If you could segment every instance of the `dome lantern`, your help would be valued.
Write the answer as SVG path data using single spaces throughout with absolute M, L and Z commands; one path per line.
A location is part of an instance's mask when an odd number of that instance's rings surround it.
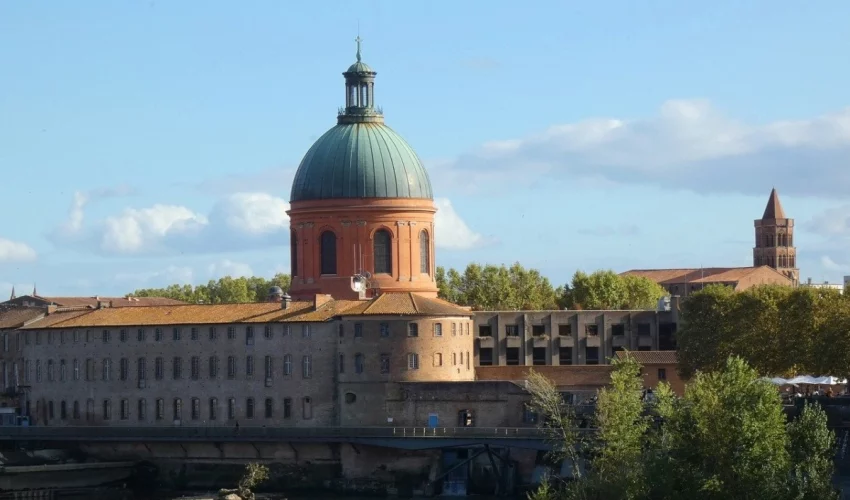
M 382 111 L 374 106 L 374 84 L 376 72 L 361 60 L 361 47 L 362 39 L 358 36 L 355 40 L 357 45 L 356 60 L 344 73 L 346 90 L 345 107 L 341 109 L 338 118 L 338 124 L 361 123 L 383 123 Z

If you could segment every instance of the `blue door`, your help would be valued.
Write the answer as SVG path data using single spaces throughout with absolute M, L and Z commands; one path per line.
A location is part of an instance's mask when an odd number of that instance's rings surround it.
M 428 425 L 430 428 L 434 428 L 438 427 L 439 421 L 438 415 L 436 414 L 429 414 L 428 421 Z

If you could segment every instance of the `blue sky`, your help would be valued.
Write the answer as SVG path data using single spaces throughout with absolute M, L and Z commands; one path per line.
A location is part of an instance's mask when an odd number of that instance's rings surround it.
M 226 274 L 269 274 L 288 269 L 287 204 L 292 174 L 311 143 L 332 125 L 344 95 L 341 72 L 354 60 L 354 37 L 361 31 L 364 60 L 377 69 L 376 100 L 384 109 L 388 124 L 410 141 L 428 167 L 441 209 L 436 234 L 438 265 L 464 267 L 468 262 L 519 263 L 538 268 L 560 285 L 576 270 L 750 265 L 754 219 L 761 215 L 771 187 L 778 187 L 786 212 L 796 220 L 801 277 L 834 281 L 850 273 L 850 210 L 845 193 L 850 192 L 850 102 L 850 66 L 843 55 L 850 44 L 850 2 L 744 2 L 496 2 L 488 1 L 233 2 L 183 1 L 0 2 L 0 167 L 6 216 L 0 224 L 0 295 L 16 285 L 20 294 L 37 282 L 40 294 L 118 294 L 173 282 L 199 283 Z

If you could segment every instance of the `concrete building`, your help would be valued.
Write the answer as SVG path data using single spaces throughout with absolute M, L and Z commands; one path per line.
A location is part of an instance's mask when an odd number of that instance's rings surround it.
M 810 276 L 805 282 L 801 282 L 799 286 L 804 287 L 810 288 L 825 289 L 832 289 L 842 294 L 849 280 L 845 275 L 844 279 L 844 283 L 831 283 L 827 281 L 819 282 L 814 282 Z

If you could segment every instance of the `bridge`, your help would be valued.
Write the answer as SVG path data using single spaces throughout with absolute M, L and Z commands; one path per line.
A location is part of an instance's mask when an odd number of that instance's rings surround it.
M 202 442 L 219 443 L 234 442 L 257 443 L 347 443 L 413 450 L 478 446 L 491 446 L 546 450 L 552 448 L 543 430 L 533 427 L 316 427 L 305 428 L 285 427 L 160 427 L 88 427 L 66 426 L 60 427 L 35 426 L 31 427 L 0 427 L 0 442 L 21 441 L 36 441 L 46 443 L 101 442 L 168 442 L 179 443 Z M 593 433 L 596 429 L 579 429 L 584 433 Z

